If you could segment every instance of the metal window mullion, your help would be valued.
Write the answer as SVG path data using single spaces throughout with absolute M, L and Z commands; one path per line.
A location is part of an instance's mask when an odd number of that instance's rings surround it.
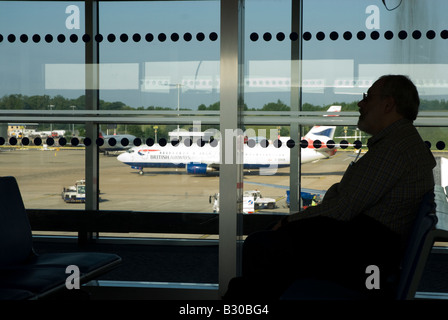
M 302 55 L 302 12 L 303 4 L 302 0 L 293 0 L 291 3 L 291 32 L 296 32 L 299 36 L 299 41 L 291 41 L 291 112 L 299 114 L 301 113 L 302 105 L 302 71 L 301 67 Z M 298 144 L 294 147 L 290 149 L 290 212 L 295 212 L 299 211 L 300 205 L 300 187 L 301 169 L 301 149 Z M 293 121 L 290 124 L 290 135 L 292 139 L 299 141 L 301 137 L 301 126 L 299 122 Z M 299 116 L 290 119 L 300 120 Z
M 229 281 L 239 274 L 240 264 L 240 256 L 239 245 L 241 225 L 239 221 L 242 203 L 242 161 L 243 145 L 238 143 L 238 139 L 226 134 L 226 130 L 237 133 L 241 128 L 242 94 L 241 90 L 242 66 L 242 36 L 244 0 L 227 0 L 221 2 L 220 84 L 220 110 L 221 152 L 220 177 L 219 185 L 220 195 L 219 236 L 219 294 L 222 295 L 226 292 Z
M 90 110 L 99 110 L 99 83 L 99 43 L 95 41 L 86 42 L 85 49 L 85 66 L 86 72 L 85 79 L 86 107 Z M 85 161 L 86 197 L 85 207 L 86 214 L 100 210 L 99 209 L 99 149 L 97 143 L 93 143 L 86 148 Z M 85 25 L 86 33 L 94 35 L 99 33 L 99 5 L 98 1 L 85 1 Z M 97 121 L 86 121 L 85 123 L 87 136 L 94 138 L 98 136 L 99 125 Z M 90 230 L 82 230 L 79 234 L 79 243 L 91 241 L 98 236 Z

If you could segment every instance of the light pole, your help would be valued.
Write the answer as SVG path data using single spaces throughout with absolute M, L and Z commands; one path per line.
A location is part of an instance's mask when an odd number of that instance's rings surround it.
M 72 125 L 72 136 L 75 136 L 74 132 L 75 132 L 74 126 L 74 122 Z M 71 109 L 72 107 L 73 113 L 76 108 L 76 106 L 70 106 Z M 74 117 L 74 114 L 73 115 Z
M 49 109 L 52 110 L 55 106 L 56 105 L 48 105 Z M 52 123 L 50 123 L 50 132 L 52 132 Z
M 177 85 L 178 96 L 177 99 L 177 105 L 178 117 L 179 119 L 180 103 L 180 89 L 181 85 L 179 82 Z M 178 122 L 177 129 L 177 137 L 179 141 L 179 133 L 180 127 L 179 129 L 179 124 Z

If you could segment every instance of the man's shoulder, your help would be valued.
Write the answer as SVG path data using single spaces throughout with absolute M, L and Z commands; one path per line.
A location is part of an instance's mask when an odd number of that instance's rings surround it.
M 404 122 L 399 126 L 398 126 L 386 136 L 381 146 L 384 152 L 388 152 L 392 156 L 398 157 L 406 160 L 405 161 L 424 163 L 424 162 L 431 163 L 435 162 L 433 155 L 425 141 L 423 140 L 415 126 L 410 122 Z
M 412 123 L 407 121 L 404 121 L 398 126 L 393 129 L 387 136 L 385 140 L 387 140 L 387 144 L 394 148 L 399 149 L 408 149 L 423 148 L 427 148 L 426 144 L 420 135 L 418 131 Z

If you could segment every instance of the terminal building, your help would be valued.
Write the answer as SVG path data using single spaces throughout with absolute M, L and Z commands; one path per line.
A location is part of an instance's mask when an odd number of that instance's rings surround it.
M 414 82 L 420 94 L 420 112 L 414 124 L 438 161 L 436 184 L 444 188 L 447 184 L 444 169 L 448 139 L 448 33 L 446 1 L 390 0 L 284 0 L 86 1 L 0 1 L 0 177 L 13 176 L 17 182 L 31 228 L 34 249 L 39 253 L 81 252 L 99 252 L 120 256 L 120 262 L 82 284 L 79 297 L 95 300 L 145 299 L 150 300 L 221 300 L 230 280 L 241 274 L 241 245 L 251 232 L 267 229 L 283 218 L 307 206 L 341 178 L 351 161 L 366 152 L 369 135 L 358 131 L 358 103 L 376 79 L 385 74 L 405 74 Z M 197 148 L 197 154 L 214 147 L 221 161 L 205 174 L 186 172 L 180 159 L 176 166 L 151 166 L 140 172 L 116 159 L 122 152 L 180 154 L 181 147 Z M 448 298 L 447 257 L 443 240 L 434 243 L 413 299 L 444 299 Z M 245 166 L 244 148 L 258 149 L 260 162 L 281 149 L 288 150 L 288 166 L 270 166 L 270 170 Z M 305 149 L 329 148 L 329 141 L 307 141 L 304 136 L 315 126 L 333 128 L 331 151 L 317 161 L 303 162 Z M 249 214 L 243 212 L 243 193 L 257 189 L 265 198 L 275 199 L 275 206 L 261 207 Z M 61 195 L 64 188 L 75 185 L 76 181 L 85 181 L 84 201 L 66 202 Z M 100 149 L 105 142 L 100 133 L 113 126 L 116 139 L 106 141 L 123 147 L 104 155 Z M 24 127 L 7 127 L 14 124 L 31 124 L 35 132 L 65 132 L 57 137 L 28 134 Z M 75 296 L 64 291 L 51 293 L 52 298 L 71 299 Z M 219 213 L 214 211 L 210 198 L 219 193 Z M 341 105 L 340 112 L 328 114 L 328 108 Z M 47 295 L 31 294 L 30 299 L 46 299 Z M 119 135 L 133 135 L 136 140 L 131 141 Z M 205 151 L 201 163 L 209 165 Z

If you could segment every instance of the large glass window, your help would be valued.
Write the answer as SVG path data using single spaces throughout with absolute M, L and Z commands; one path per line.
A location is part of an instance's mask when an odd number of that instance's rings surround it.
M 240 16 L 221 20 L 222 10 L 233 12 L 233 1 L 107 1 L 96 3 L 80 1 L 0 1 L 0 174 L 17 176 L 27 208 L 43 210 L 77 210 L 96 213 L 99 235 L 146 235 L 198 234 L 203 239 L 217 233 L 217 221 L 232 221 L 239 212 L 219 197 L 242 188 L 241 199 L 245 234 L 268 226 L 274 219 L 320 201 L 327 188 L 340 179 L 350 161 L 365 150 L 368 137 L 357 129 L 358 101 L 380 75 L 392 73 L 408 74 L 417 85 L 421 99 L 421 113 L 415 124 L 436 156 L 444 156 L 446 144 L 448 78 L 446 54 L 448 31 L 445 25 L 446 0 L 434 0 L 430 2 L 389 0 L 378 2 L 346 0 L 295 1 L 291 0 L 239 1 Z M 236 165 L 231 175 L 220 172 L 222 133 L 236 123 L 243 129 L 243 148 L 233 145 L 230 152 L 244 150 L 242 179 L 235 184 Z M 221 35 L 233 33 L 236 21 L 241 21 L 235 43 Z M 240 67 L 239 81 L 221 65 Z
M 84 159 L 67 154 L 67 147 L 85 148 L 84 139 L 99 150 L 99 208 L 106 210 L 166 211 L 173 212 L 213 212 L 210 197 L 218 192 L 218 173 L 209 161 L 219 162 L 219 148 L 208 145 L 211 139 L 220 137 L 215 133 L 219 127 L 219 1 L 103 2 L 98 7 L 98 19 L 85 16 L 84 2 L 5 2 L 1 3 L 0 43 L 3 57 L 1 68 L 1 106 L 3 110 L 16 110 L 25 115 L 23 122 L 11 111 L 10 121 L 3 124 L 3 147 L 15 151 L 36 146 L 49 150 L 56 148 L 60 160 L 65 154 L 70 161 L 61 163 L 62 170 L 76 172 L 76 177 L 59 177 L 60 181 L 55 182 L 58 162 L 45 159 L 40 162 L 47 164 L 48 172 L 37 168 L 34 157 L 23 157 L 35 171 L 32 184 L 44 186 L 51 177 L 51 187 L 37 189 L 44 197 L 47 188 L 61 200 L 61 190 L 85 178 Z M 83 117 L 90 116 L 108 117 L 106 123 L 98 122 L 98 136 L 87 131 Z M 25 196 L 26 207 L 42 209 L 55 207 L 45 203 L 30 202 Z M 118 158 L 118 154 L 132 151 L 132 156 L 142 156 L 132 162 Z M 24 160 L 14 161 L 15 170 L 4 169 L 6 173 L 20 174 Z M 75 208 L 60 202 L 58 209 Z M 47 138 L 52 139 L 54 144 L 47 147 Z M 56 123 L 56 117 L 65 121 Z M 206 130 L 210 132 L 204 136 L 200 135 Z M 27 188 L 24 180 L 21 187 Z
M 67 85 L 84 64 L 84 43 L 82 39 L 84 26 L 75 23 L 83 18 L 84 2 L 11 2 L 1 1 L 0 6 L 0 48 L 2 58 L 0 64 L 0 108 L 4 114 L 16 114 L 4 117 L 1 126 L 1 157 L 0 175 L 15 175 L 22 190 L 23 198 L 26 208 L 43 209 L 69 209 L 79 208 L 79 204 L 67 205 L 63 198 L 63 189 L 75 185 L 77 181 L 84 180 L 85 149 L 84 148 L 85 126 L 74 119 L 75 115 L 85 108 L 84 81 L 77 81 L 75 88 Z M 51 118 L 59 114 L 70 117 L 72 121 L 62 122 Z M 79 18 L 73 20 L 74 15 Z
M 219 152 L 212 142 L 219 137 L 220 83 L 220 10 L 218 1 L 100 2 L 98 19 L 86 22 L 84 2 L 26 2 L 2 1 L 1 35 L 2 63 L 1 102 L 3 111 L 17 110 L 27 117 L 9 116 L 2 124 L 3 147 L 13 151 L 34 146 L 47 148 L 46 138 L 50 137 L 61 155 L 69 147 L 83 148 L 87 132 L 82 118 L 96 111 L 99 137 L 92 135 L 87 137 L 89 143 L 99 143 L 99 173 L 100 209 L 183 212 L 219 212 Z M 276 200 L 263 207 L 256 205 L 243 210 L 258 213 L 289 213 L 289 191 L 298 180 L 304 196 L 308 197 L 307 190 L 324 191 L 334 180 L 322 184 L 322 177 L 308 171 L 331 162 L 320 158 L 351 158 L 356 150 L 354 142 L 358 140 L 365 146 L 368 137 L 356 128 L 357 102 L 376 78 L 385 73 L 406 73 L 416 82 L 422 99 L 420 124 L 426 125 L 425 111 L 445 111 L 446 77 L 443 49 L 448 32 L 441 25 L 444 3 L 436 2 L 430 7 L 412 2 L 376 4 L 348 1 L 304 1 L 302 8 L 293 1 L 248 1 L 244 8 L 244 58 L 243 69 L 245 160 L 244 190 L 247 196 L 254 195 Z M 340 106 L 341 116 L 331 138 L 337 144 L 331 152 L 319 153 L 314 146 L 302 144 L 314 125 L 330 125 L 324 113 L 332 106 Z M 436 152 L 444 149 L 444 128 L 421 127 L 422 134 Z M 59 189 L 83 180 L 84 161 L 69 156 L 78 166 L 79 177 L 57 182 Z M 300 154 L 301 175 L 290 167 Z M 47 184 L 48 174 L 35 177 L 37 184 Z M 98 102 L 85 93 L 98 90 Z M 98 83 L 86 81 L 86 76 L 97 75 Z M 92 59 L 85 47 L 91 47 L 98 57 Z M 36 208 L 46 208 L 32 203 L 26 204 Z M 316 158 L 308 158 L 308 153 L 314 153 Z M 272 21 L 267 28 L 265 20 Z

